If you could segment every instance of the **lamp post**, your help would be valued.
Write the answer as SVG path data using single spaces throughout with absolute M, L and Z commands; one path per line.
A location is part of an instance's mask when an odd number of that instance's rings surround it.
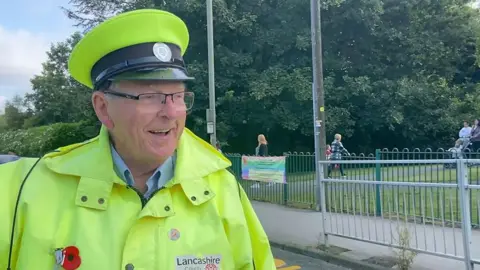
M 206 0 L 207 27 L 208 53 L 208 61 L 209 95 L 209 108 L 206 113 L 207 127 L 207 133 L 210 134 L 210 142 L 214 147 L 217 141 L 216 134 L 216 122 L 215 99 L 215 88 L 214 65 L 214 53 L 213 30 L 213 0 Z
M 311 0 L 311 24 L 312 46 L 312 58 L 313 80 L 312 90 L 313 100 L 314 130 L 316 163 L 317 195 L 317 209 L 320 210 L 321 200 L 323 200 L 321 186 L 321 181 L 324 177 L 325 165 L 320 166 L 319 161 L 326 160 L 326 143 L 325 120 L 324 94 L 323 79 L 322 41 L 321 32 L 321 19 L 320 0 Z

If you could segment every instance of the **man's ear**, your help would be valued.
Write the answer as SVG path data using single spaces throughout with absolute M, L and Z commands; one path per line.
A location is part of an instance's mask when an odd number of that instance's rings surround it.
M 97 117 L 101 123 L 107 127 L 107 129 L 111 129 L 115 126 L 109 115 L 108 110 L 108 99 L 104 93 L 99 91 L 95 91 L 92 95 L 92 104 L 94 108 Z

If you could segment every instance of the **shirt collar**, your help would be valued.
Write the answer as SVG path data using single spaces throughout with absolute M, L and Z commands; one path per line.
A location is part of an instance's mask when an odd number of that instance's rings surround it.
M 169 157 L 163 164 L 156 169 L 147 181 L 147 192 L 145 193 L 145 197 L 149 197 L 154 191 L 164 186 L 167 182 L 173 178 L 176 158 L 176 152 L 174 155 Z M 113 162 L 115 171 L 119 177 L 129 185 L 134 185 L 134 179 L 132 174 L 130 170 L 116 150 L 112 145 L 110 145 L 112 157 Z

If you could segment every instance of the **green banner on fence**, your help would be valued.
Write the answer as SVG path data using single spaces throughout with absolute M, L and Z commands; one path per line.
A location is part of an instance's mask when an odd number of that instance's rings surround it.
M 268 157 L 246 156 L 242 156 L 242 178 L 245 180 L 261 181 L 265 182 L 286 183 L 285 156 L 277 157 Z

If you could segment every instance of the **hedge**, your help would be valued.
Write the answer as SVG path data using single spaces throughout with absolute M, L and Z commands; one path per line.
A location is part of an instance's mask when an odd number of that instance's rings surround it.
M 11 150 L 15 151 L 19 156 L 37 157 L 63 146 L 84 141 L 98 135 L 99 125 L 86 122 L 79 122 L 77 123 L 58 123 L 46 126 L 37 127 L 21 130 L 11 131 L 0 133 L 0 154 L 5 153 Z

